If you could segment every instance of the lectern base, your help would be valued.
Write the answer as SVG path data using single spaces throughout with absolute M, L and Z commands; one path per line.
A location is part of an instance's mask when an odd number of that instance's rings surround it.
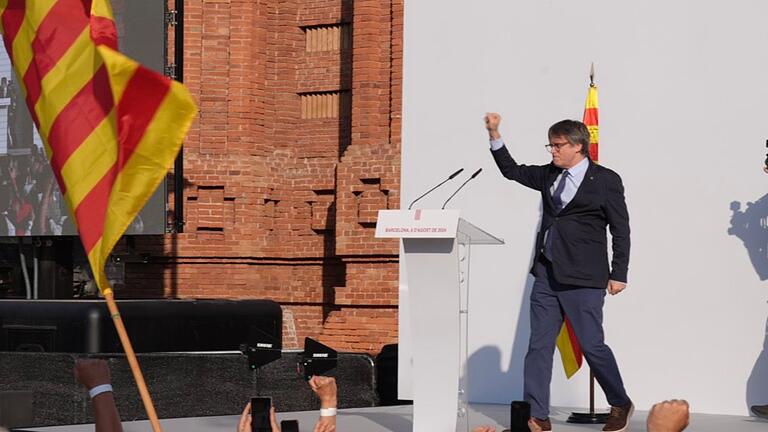
M 597 412 L 593 413 L 582 413 L 572 412 L 567 421 L 568 423 L 583 424 L 605 424 L 610 413 L 601 413 Z

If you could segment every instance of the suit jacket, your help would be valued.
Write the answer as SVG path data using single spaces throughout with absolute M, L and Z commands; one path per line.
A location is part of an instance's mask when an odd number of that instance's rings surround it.
M 557 236 L 552 239 L 551 251 L 553 276 L 559 283 L 604 289 L 609 279 L 626 283 L 630 248 L 630 235 L 629 218 L 624 196 L 624 190 L 620 176 L 613 171 L 590 161 L 584 178 L 574 197 L 560 212 L 556 213 L 550 189 L 562 169 L 552 164 L 537 166 L 519 165 L 510 155 L 505 146 L 492 152 L 495 161 L 504 177 L 541 192 L 543 207 L 542 219 L 536 242 L 536 257 L 544 249 L 544 235 L 549 228 L 556 225 Z M 606 225 L 611 230 L 613 253 L 610 269 L 608 264 Z

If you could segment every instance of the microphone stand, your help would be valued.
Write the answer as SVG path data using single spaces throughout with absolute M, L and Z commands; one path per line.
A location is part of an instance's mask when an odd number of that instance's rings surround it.
M 474 173 L 464 182 L 462 184 L 445 202 L 441 208 L 441 209 L 445 209 L 446 205 L 468 182 L 472 180 L 479 175 L 482 170 L 482 168 L 480 168 Z
M 408 210 L 412 208 L 415 203 L 430 193 L 450 180 L 454 178 L 464 170 L 464 168 L 461 168 L 455 172 L 446 179 L 441 182 L 420 196 L 410 203 Z

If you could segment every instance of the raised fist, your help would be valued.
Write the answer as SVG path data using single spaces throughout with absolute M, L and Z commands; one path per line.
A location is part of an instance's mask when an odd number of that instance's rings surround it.
M 497 131 L 501 120 L 501 116 L 497 113 L 486 113 L 485 118 L 484 116 L 485 126 L 491 139 L 497 139 L 501 138 L 501 134 Z
M 501 116 L 497 113 L 486 113 L 485 117 L 484 117 L 486 128 L 489 132 L 493 131 L 497 131 L 501 120 Z

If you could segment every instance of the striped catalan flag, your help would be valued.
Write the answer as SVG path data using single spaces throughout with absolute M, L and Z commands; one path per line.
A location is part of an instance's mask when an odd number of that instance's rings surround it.
M 117 51 L 117 34 L 110 3 L 106 0 L 0 0 L 0 24 L 6 49 L 11 59 L 28 107 L 39 132 L 58 183 L 76 223 L 97 283 L 104 296 L 112 293 L 103 268 L 112 249 L 170 169 L 198 109 L 184 86 L 142 66 Z
M 570 321 L 566 316 L 556 342 L 567 378 L 571 377 L 581 368 L 583 361 L 583 353 Z M 590 140 L 589 151 L 590 157 L 594 162 L 598 162 L 599 123 L 598 112 L 598 93 L 597 86 L 591 83 L 588 92 L 583 115 L 583 122 L 587 127 L 590 133 Z

